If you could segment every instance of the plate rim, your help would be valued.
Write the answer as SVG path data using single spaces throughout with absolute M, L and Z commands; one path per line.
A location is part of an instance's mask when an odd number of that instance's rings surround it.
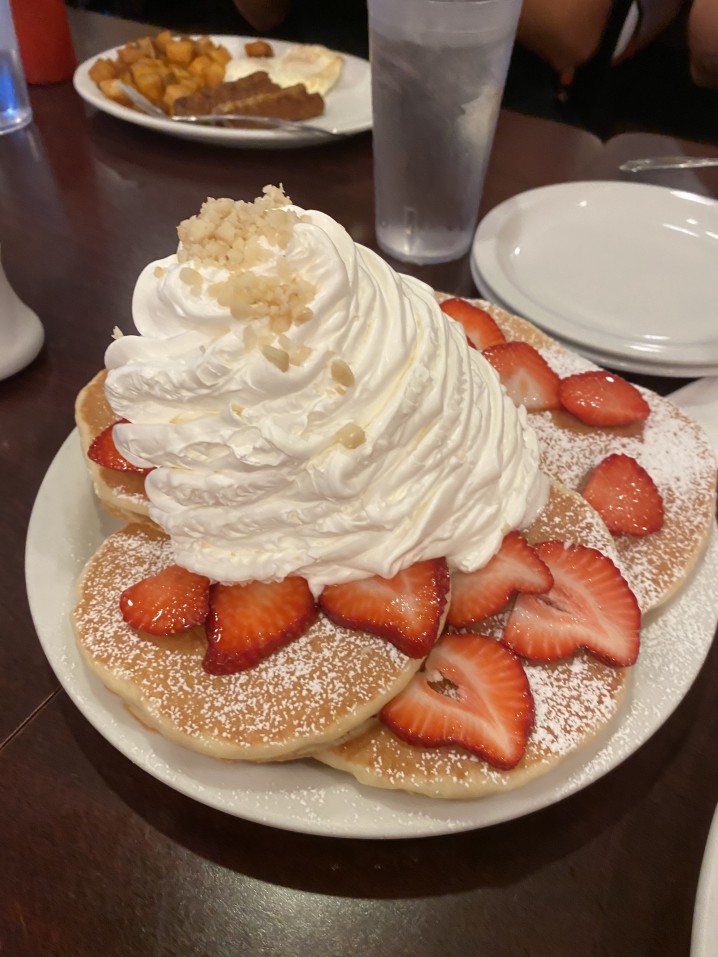
M 690 953 L 691 957 L 715 957 L 715 948 L 718 943 L 718 915 L 716 905 L 718 898 L 718 806 L 716 806 L 708 832 L 701 862 L 694 906 Z
M 124 44 L 120 44 L 94 54 L 78 64 L 73 75 L 73 88 L 85 102 L 106 114 L 132 124 L 177 138 L 203 143 L 244 148 L 287 148 L 323 145 L 336 139 L 328 132 L 325 138 L 310 132 L 279 130 L 251 130 L 204 127 L 178 124 L 135 111 L 107 99 L 89 77 L 89 69 L 97 59 L 112 58 Z M 364 105 L 365 111 L 358 114 L 357 118 L 347 123 L 333 123 L 343 136 L 355 135 L 372 129 L 371 76 L 369 60 L 355 55 L 331 49 L 338 54 L 353 68 L 362 72 L 360 83 L 366 86 L 368 99 Z M 251 36 L 228 34 L 189 34 L 193 36 L 209 36 L 213 42 L 239 48 L 243 43 L 257 39 Z M 267 38 L 282 51 L 293 45 L 293 41 Z M 313 120 L 313 125 L 321 126 L 326 119 L 324 115 Z
M 617 350 L 615 341 L 595 327 L 588 332 L 581 326 L 581 337 L 570 318 L 532 299 L 514 284 L 500 264 L 498 256 L 498 235 L 501 228 L 518 215 L 534 209 L 543 202 L 550 204 L 553 198 L 589 192 L 625 192 L 669 196 L 718 210 L 718 200 L 682 189 L 647 183 L 632 183 L 615 180 L 582 180 L 545 185 L 527 190 L 506 199 L 488 212 L 477 225 L 470 252 L 470 266 L 473 275 L 474 269 L 510 309 L 521 314 L 575 349 L 588 348 L 614 361 L 619 358 L 626 360 L 636 359 L 643 367 L 641 371 L 661 365 L 685 370 L 685 375 L 691 375 L 691 368 L 718 368 L 718 335 L 710 342 L 716 356 L 706 363 L 705 344 L 680 344 L 678 352 L 669 348 L 656 353 L 645 353 L 639 348 L 640 342 L 636 339 Z
M 589 360 L 600 366 L 622 371 L 671 378 L 688 378 L 718 375 L 718 361 L 714 364 L 687 364 L 681 365 L 659 362 L 641 361 L 635 357 L 609 353 L 588 347 L 582 343 L 562 338 L 544 327 L 537 319 L 530 319 L 534 324 L 543 329 L 565 348 L 579 353 Z M 470 269 L 473 281 L 482 298 L 516 315 L 516 309 L 502 300 L 481 273 L 473 257 L 470 262 Z
M 45 474 L 33 506 L 26 539 L 25 562 L 27 596 L 38 638 L 50 665 L 69 698 L 100 735 L 137 766 L 177 792 L 233 816 L 290 831 L 332 837 L 374 839 L 400 839 L 434 836 L 478 829 L 513 820 L 552 805 L 592 784 L 626 760 L 661 727 L 689 691 L 710 649 L 718 619 L 718 599 L 711 611 L 710 636 L 704 633 L 702 644 L 691 637 L 691 668 L 681 672 L 681 687 L 670 697 L 663 688 L 647 730 L 626 734 L 629 723 L 646 721 L 646 703 L 640 696 L 640 676 L 648 667 L 649 641 L 634 671 L 629 698 L 610 733 L 577 755 L 569 756 L 560 766 L 519 789 L 467 801 L 451 801 L 361 786 L 350 775 L 311 761 L 252 766 L 218 761 L 175 745 L 140 724 L 84 664 L 69 620 L 77 572 L 99 544 L 88 529 L 73 521 L 73 509 L 90 521 L 115 524 L 97 502 L 83 460 L 76 428 L 64 441 Z M 292 787 L 266 794 L 250 782 L 263 774 L 282 780 L 287 773 L 297 773 Z M 243 780 L 228 787 L 211 783 L 217 775 L 224 774 L 228 764 Z M 709 546 L 712 561 L 718 569 L 718 526 L 714 525 Z M 53 508 L 52 497 L 64 475 L 62 509 Z M 47 577 L 60 598 L 59 607 L 47 598 Z M 699 587 L 695 575 L 676 600 L 688 600 L 691 587 Z M 55 563 L 56 576 L 47 576 L 47 563 Z M 281 806 L 286 795 L 291 813 Z M 341 815 L 332 812 L 338 799 Z M 65 524 L 53 531 L 51 522 Z M 238 806 L 237 794 L 246 795 Z M 703 557 L 696 573 L 706 564 Z

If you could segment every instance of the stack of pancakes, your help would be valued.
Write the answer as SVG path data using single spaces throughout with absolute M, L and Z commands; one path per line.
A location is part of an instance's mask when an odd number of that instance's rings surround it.
M 630 669 L 612 668 L 583 653 L 553 664 L 525 664 L 537 714 L 524 759 L 511 771 L 500 771 L 458 747 L 424 748 L 403 743 L 375 718 L 381 707 L 407 685 L 421 665 L 381 638 L 332 624 L 321 616 L 305 635 L 245 672 L 226 676 L 210 676 L 200 667 L 207 643 L 202 627 L 177 637 L 155 638 L 137 632 L 122 619 L 118 596 L 127 587 L 174 562 L 169 539 L 149 520 L 142 475 L 111 471 L 86 460 L 102 505 L 129 524 L 107 538 L 81 575 L 74 625 L 85 661 L 142 722 L 180 744 L 215 757 L 259 761 L 279 760 L 309 756 L 352 774 L 363 783 L 447 798 L 472 798 L 518 786 L 546 772 L 612 725 L 630 682 Z M 644 614 L 674 596 L 701 555 L 714 521 L 716 469 L 713 453 L 700 428 L 665 399 L 641 389 L 652 410 L 647 420 L 637 426 L 601 428 L 583 426 L 571 416 L 548 412 L 529 415 L 541 445 L 543 467 L 553 481 L 549 502 L 526 534 L 532 543 L 553 538 L 597 548 L 620 566 Z M 636 458 L 652 476 L 664 499 L 665 521 L 662 531 L 643 537 L 613 537 L 578 491 L 586 474 L 610 452 L 623 452 Z M 561 376 L 594 367 L 526 322 L 479 301 L 493 315 L 507 338 L 529 341 Z M 79 393 L 75 414 L 84 450 L 115 417 L 104 398 L 104 373 L 100 373 Z M 481 623 L 482 633 L 499 635 L 504 622 L 500 614 Z

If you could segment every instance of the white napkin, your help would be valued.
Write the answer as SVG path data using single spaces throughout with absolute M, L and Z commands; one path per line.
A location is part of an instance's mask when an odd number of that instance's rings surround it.
M 718 457 L 718 375 L 699 379 L 671 393 L 667 397 L 704 428 L 716 454 Z

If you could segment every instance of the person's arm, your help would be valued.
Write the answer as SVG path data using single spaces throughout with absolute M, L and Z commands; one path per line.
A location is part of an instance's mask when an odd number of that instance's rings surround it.
M 541 58 L 559 73 L 570 71 L 589 60 L 596 51 L 610 14 L 612 5 L 611 0 L 524 0 L 518 28 L 517 39 L 526 48 Z
M 718 3 L 714 0 L 694 0 L 689 13 L 688 24 L 688 38 L 691 74 L 694 81 L 700 87 L 718 89 Z
M 233 0 L 234 4 L 241 15 L 260 33 L 268 32 L 281 23 L 287 16 L 291 7 L 292 0 Z
M 519 42 L 546 61 L 558 72 L 570 72 L 588 61 L 596 53 L 614 5 L 613 0 L 524 0 L 518 34 Z M 649 44 L 675 18 L 684 0 L 636 0 L 638 12 L 636 29 L 621 54 L 620 59 L 625 59 Z M 718 5 L 717 0 L 704 0 L 706 6 Z

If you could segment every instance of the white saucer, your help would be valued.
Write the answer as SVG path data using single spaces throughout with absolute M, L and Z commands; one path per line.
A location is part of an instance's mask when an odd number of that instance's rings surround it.
M 499 205 L 480 222 L 472 245 L 471 264 L 475 281 L 510 310 L 528 318 L 554 336 L 601 363 L 642 372 L 690 376 L 718 372 L 718 323 L 715 318 L 718 288 L 718 201 L 658 186 L 605 181 L 563 184 L 527 191 Z

